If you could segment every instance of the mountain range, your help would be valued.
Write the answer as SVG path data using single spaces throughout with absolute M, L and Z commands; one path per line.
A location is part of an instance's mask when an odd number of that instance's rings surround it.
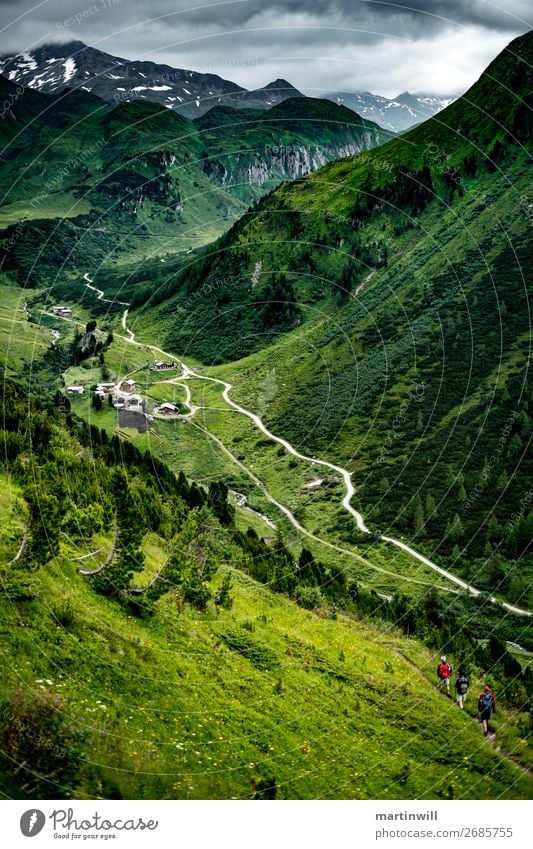
M 113 104 L 136 99 L 145 99 L 165 106 L 189 118 L 196 118 L 218 105 L 234 108 L 270 108 L 289 98 L 305 96 L 284 79 L 276 79 L 260 89 L 250 91 L 215 74 L 177 69 L 170 66 L 147 61 L 128 60 L 111 55 L 78 41 L 72 41 L 61 44 L 46 44 L 30 52 L 0 56 L 0 73 L 16 84 L 50 94 L 58 93 L 67 87 L 78 88 L 95 94 Z M 401 131 L 430 117 L 449 103 L 452 99 L 428 95 L 411 95 L 406 91 L 393 100 L 366 92 L 335 92 L 324 97 L 351 109 L 364 118 L 377 124 L 391 132 Z
M 14 83 L 45 93 L 55 94 L 69 87 L 91 92 L 112 104 L 138 99 L 145 99 L 168 107 L 188 118 L 198 117 L 218 104 L 236 108 L 269 108 L 290 97 L 302 97 L 301 93 L 285 80 L 277 79 L 260 89 L 250 91 L 215 74 L 180 69 L 148 61 L 132 61 L 111 55 L 78 41 L 60 44 L 47 44 L 31 52 L 0 57 L 0 72 Z
M 431 95 L 417 95 L 405 92 L 393 98 L 388 98 L 368 92 L 350 92 L 342 91 L 330 93 L 323 96 L 351 109 L 366 119 L 374 121 L 382 127 L 392 132 L 401 132 L 406 130 L 417 123 L 421 123 L 439 112 L 451 103 L 456 98 Z

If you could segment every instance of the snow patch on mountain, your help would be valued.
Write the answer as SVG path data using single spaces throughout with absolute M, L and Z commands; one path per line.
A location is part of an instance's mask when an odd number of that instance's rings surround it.
M 37 67 L 37 63 L 31 53 L 23 53 L 21 57 L 22 61 L 20 62 L 20 66 L 25 68 L 27 70 L 35 70 Z
M 71 80 L 75 74 L 77 69 L 75 61 L 72 57 L 68 57 L 64 62 L 64 80 L 63 80 L 65 84 Z

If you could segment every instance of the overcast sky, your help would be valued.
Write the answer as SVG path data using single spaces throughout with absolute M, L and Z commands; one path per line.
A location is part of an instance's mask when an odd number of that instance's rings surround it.
M 229 0 L 207 4 L 197 0 L 0 0 L 0 54 L 24 51 L 48 41 L 79 40 L 110 53 L 132 59 L 148 59 L 181 68 L 215 72 L 250 89 L 282 76 L 310 95 L 336 90 L 367 90 L 393 97 L 403 91 L 458 95 L 477 79 L 482 70 L 512 38 L 532 28 L 533 8 L 530 0 L 505 0 L 499 4 L 485 0 L 405 0 L 405 5 L 375 0 Z

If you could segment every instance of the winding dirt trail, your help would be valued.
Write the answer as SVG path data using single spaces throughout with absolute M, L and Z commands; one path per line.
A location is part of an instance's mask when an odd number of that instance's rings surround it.
M 108 303 L 117 304 L 128 307 L 130 305 L 126 302 L 124 302 L 106 298 L 104 291 L 99 289 L 93 285 L 94 280 L 93 282 L 87 273 L 83 277 L 86 287 L 91 290 L 97 294 L 97 300 L 99 300 Z
M 186 396 L 184 403 L 189 409 L 189 413 L 179 415 L 175 417 L 181 421 L 192 418 L 201 407 L 192 404 L 191 399 L 191 392 L 189 387 L 186 382 L 183 382 L 184 378 L 180 376 L 170 379 L 159 381 L 158 385 L 164 384 L 177 385 L 181 386 L 185 390 Z M 158 418 L 166 419 L 164 415 Z
M 152 345 L 138 342 L 127 324 L 128 308 L 123 313 L 121 324 L 128 336 L 120 337 L 127 342 L 179 361 L 183 372 L 180 380 L 195 379 L 213 382 L 223 387 L 223 397 L 228 405 L 251 420 L 263 434 L 286 449 L 294 457 L 340 474 L 344 482 L 346 493 L 342 501 L 343 508 L 354 518 L 358 530 L 367 534 L 371 533 L 362 516 L 350 503 L 355 491 L 350 474 L 346 469 L 328 461 L 302 454 L 285 439 L 274 434 L 265 426 L 259 416 L 243 407 L 229 396 L 233 385 L 220 379 L 200 374 L 191 369 L 174 354 Z M 410 546 L 395 538 L 387 535 L 379 535 L 379 539 L 392 545 L 408 554 L 468 593 L 473 596 L 479 596 L 481 591 L 441 567 Z M 261 489 L 282 511 L 296 528 L 309 537 L 314 538 L 310 532 L 303 528 L 288 508 L 273 499 L 261 483 Z M 490 596 L 490 602 L 518 615 L 529 617 L 533 615 L 530 611 Z M 350 556 L 354 553 L 316 537 L 323 544 Z M 220 440 L 210 434 L 211 438 L 228 454 L 233 457 Z M 399 573 L 388 573 L 382 569 L 377 570 L 400 577 Z M 256 482 L 260 483 L 255 477 Z
M 247 474 L 268 500 L 284 514 L 290 522 L 301 534 L 333 551 L 346 555 L 364 565 L 372 570 L 396 579 L 401 578 L 406 582 L 429 587 L 433 585 L 430 582 L 414 578 L 410 578 L 376 565 L 365 559 L 362 555 L 317 536 L 303 526 L 289 509 L 270 494 L 261 480 L 230 451 L 219 438 L 206 429 L 193 422 L 193 426 L 204 433 L 208 438 L 216 443 L 220 448 L 243 472 Z

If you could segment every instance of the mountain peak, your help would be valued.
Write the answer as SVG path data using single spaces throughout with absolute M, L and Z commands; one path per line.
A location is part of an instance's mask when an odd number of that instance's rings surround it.
M 60 47 L 64 49 L 68 48 L 70 50 L 80 50 L 89 48 L 87 44 L 80 40 L 71 39 L 71 40 L 53 43 L 49 42 L 45 43 L 36 49 L 39 50 L 45 48 L 50 49 L 48 48 Z
M 295 89 L 296 90 L 294 86 L 286 80 L 281 78 L 277 78 L 277 79 L 269 83 L 263 87 L 265 89 L 274 88 L 278 89 L 279 88 Z
M 386 130 L 394 132 L 402 132 L 416 124 L 426 120 L 447 106 L 454 98 L 445 98 L 435 95 L 416 95 L 406 91 L 393 98 L 389 98 L 366 91 L 342 91 L 326 94 L 326 98 L 345 105 L 366 120 L 371 120 Z
M 34 48 L 14 54 L 12 58 L 18 58 L 26 56 L 32 56 L 36 57 L 43 56 L 47 57 L 55 55 L 59 58 L 65 57 L 86 50 L 91 49 L 84 42 L 77 40 L 71 40 L 60 42 L 46 42 Z
M 289 82 L 286 80 L 278 77 L 277 79 L 256 90 L 262 92 L 286 92 L 288 97 L 304 97 L 304 95 Z
M 392 98 L 393 101 L 410 105 L 416 105 L 418 101 L 416 97 L 408 91 L 401 92 L 397 97 Z

